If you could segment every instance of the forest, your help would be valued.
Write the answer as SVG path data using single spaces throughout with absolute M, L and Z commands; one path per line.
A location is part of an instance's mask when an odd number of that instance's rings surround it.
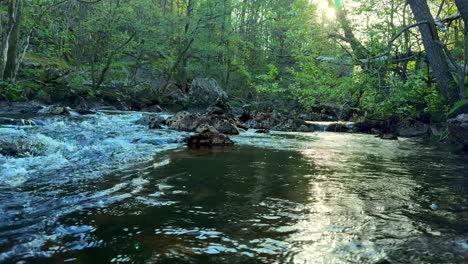
M 0 0 L 0 263 L 468 263 L 468 26 L 468 0 Z
M 467 1 L 351 1 L 349 8 L 339 1 L 282 1 L 262 0 L 250 1 L 222 0 L 180 1 L 176 0 L 104 1 L 69 0 L 65 1 L 17 1 L 1 1 L 2 38 L 0 64 L 1 93 L 5 100 L 19 101 L 36 100 L 52 103 L 61 102 L 75 103 L 77 97 L 87 101 L 103 96 L 103 89 L 110 88 L 120 96 L 144 93 L 144 104 L 178 104 L 167 94 L 185 93 L 193 79 L 201 76 L 215 79 L 228 94 L 233 105 L 241 105 L 254 102 L 260 107 L 284 111 L 299 107 L 306 109 L 323 104 L 332 104 L 341 109 L 347 109 L 347 117 L 374 117 L 379 118 L 428 116 L 437 121 L 443 120 L 455 105 L 465 104 L 466 90 L 465 81 L 468 47 L 464 22 L 468 18 Z

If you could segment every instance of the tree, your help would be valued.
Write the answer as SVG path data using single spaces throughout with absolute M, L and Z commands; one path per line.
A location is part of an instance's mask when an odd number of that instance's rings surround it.
M 424 47 L 428 61 L 433 72 L 434 77 L 439 88 L 449 102 L 453 104 L 459 100 L 462 96 L 457 89 L 457 84 L 452 75 L 448 63 L 448 57 L 444 50 L 443 45 L 438 36 L 436 25 L 426 1 L 416 0 L 408 0 L 408 3 L 418 23 L 420 23 L 419 27 L 421 34 Z
M 17 61 L 18 52 L 19 48 L 22 16 L 22 0 L 7 0 L 8 10 L 7 15 L 8 13 L 7 26 L 5 32 L 0 32 L 2 38 L 0 58 L 0 81 L 7 80 L 14 80 L 16 75 Z M 0 21 L 1 24 L 1 18 Z

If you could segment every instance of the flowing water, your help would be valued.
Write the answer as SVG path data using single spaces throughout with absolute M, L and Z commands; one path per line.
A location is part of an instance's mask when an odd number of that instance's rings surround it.
M 327 133 L 285 133 L 257 134 L 249 132 L 233 137 L 236 147 L 222 149 L 186 150 L 181 141 L 187 134 L 166 130 L 149 130 L 136 122 L 144 115 L 140 113 L 101 113 L 87 117 L 35 117 L 38 126 L 0 126 L 0 140 L 22 142 L 35 151 L 18 158 L 0 156 L 0 262 L 15 263 L 317 263 L 468 263 L 468 154 L 452 149 L 411 140 L 384 141 L 368 135 Z

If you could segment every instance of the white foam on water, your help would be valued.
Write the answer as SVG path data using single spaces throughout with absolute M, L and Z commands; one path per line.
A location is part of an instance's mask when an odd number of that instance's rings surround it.
M 11 142 L 21 140 L 42 146 L 42 152 L 34 156 L 15 158 L 0 156 L 0 184 L 5 184 L 11 186 L 19 186 L 29 180 L 53 176 L 56 180 L 62 176 L 66 180 L 73 177 L 82 179 L 98 177 L 109 173 L 113 170 L 125 168 L 132 165 L 136 162 L 147 161 L 153 158 L 156 153 L 178 147 L 186 133 L 164 130 L 149 130 L 146 126 L 137 125 L 136 122 L 143 117 L 143 114 L 129 112 L 116 115 L 99 114 L 85 117 L 51 117 L 47 120 L 48 125 L 28 128 L 27 130 L 23 127 L 0 127 L 0 140 Z

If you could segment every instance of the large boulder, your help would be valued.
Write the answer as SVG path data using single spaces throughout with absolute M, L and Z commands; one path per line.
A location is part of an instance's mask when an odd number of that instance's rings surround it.
M 216 106 L 222 106 L 226 104 L 228 97 L 224 90 L 219 85 L 216 80 L 209 78 L 195 78 L 192 82 L 190 86 L 190 91 L 188 95 L 190 105 L 202 108 L 218 105 Z
M 448 120 L 448 125 L 450 134 L 459 142 L 464 145 L 465 148 L 468 148 L 468 114 L 461 114 L 453 118 Z
M 262 129 L 278 131 L 313 132 L 313 127 L 309 125 L 302 119 L 288 116 L 278 113 L 255 112 L 251 114 L 251 119 L 247 121 L 247 125 L 251 128 L 258 129 Z
M 160 87 L 157 92 L 159 96 L 162 103 L 167 106 L 168 105 L 172 105 L 176 104 L 185 105 L 188 99 L 186 95 L 181 86 L 174 82 L 168 82 L 165 84 L 160 86 Z
M 227 134 L 231 134 L 235 135 L 240 133 L 236 125 L 241 122 L 232 117 L 224 115 L 213 115 L 196 113 L 192 113 L 184 111 L 178 113 L 172 117 L 167 120 L 166 123 L 170 129 L 177 130 L 181 131 L 194 132 L 199 128 L 203 126 L 211 126 L 217 131 L 221 133 Z
M 182 111 L 169 118 L 166 122 L 170 129 L 181 131 L 193 132 L 200 125 L 199 123 L 200 118 L 201 120 L 201 115 L 197 113 L 191 113 L 186 111 Z
M 39 113 L 43 114 L 58 115 L 70 115 L 71 113 L 71 109 L 68 107 L 61 106 L 57 105 L 51 105 L 40 110 Z
M 191 136 L 187 139 L 187 146 L 190 148 L 211 147 L 217 147 L 230 146 L 234 145 L 233 141 L 227 136 L 223 134 L 219 133 L 211 132 L 206 132 Z

